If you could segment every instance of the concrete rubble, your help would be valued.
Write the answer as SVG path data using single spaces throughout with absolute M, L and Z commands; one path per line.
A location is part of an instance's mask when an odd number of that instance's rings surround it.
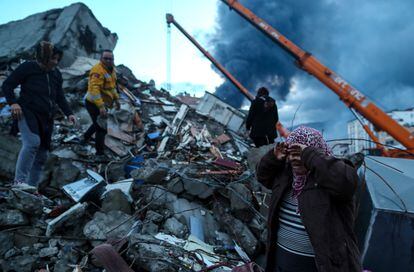
M 82 103 L 87 86 L 88 71 L 96 62 L 98 48 L 114 48 L 117 36 L 101 26 L 87 7 L 82 4 L 74 4 L 66 8 L 33 15 L 23 20 L 0 26 L 0 41 L 7 39 L 6 31 L 33 21 L 32 29 L 42 29 L 43 34 L 32 31 L 34 43 L 46 34 L 69 54 L 61 68 L 64 80 L 64 91 L 80 120 L 78 126 L 72 127 L 58 114 L 52 139 L 53 150 L 47 162 L 44 178 L 39 187 L 40 195 L 9 188 L 20 144 L 18 138 L 7 135 L 13 123 L 7 114 L 7 105 L 0 99 L 0 110 L 5 109 L 0 118 L 0 212 L 0 271 L 7 271 L 99 271 L 118 271 L 102 260 L 113 258 L 115 264 L 125 262 L 134 271 L 219 271 L 230 271 L 248 257 L 256 261 L 264 252 L 264 238 L 266 234 L 265 210 L 267 190 L 256 182 L 254 166 L 264 151 L 252 149 L 240 120 L 244 119 L 243 113 L 235 110 L 228 113 L 224 119 L 220 119 L 220 108 L 229 109 L 223 102 L 208 93 L 207 105 L 194 105 L 201 100 L 173 96 L 163 89 L 157 89 L 153 81 L 148 83 L 138 80 L 128 68 L 122 65 L 117 67 L 122 83 L 119 87 L 121 98 L 121 111 L 109 113 L 108 132 L 105 143 L 108 148 L 109 161 L 95 161 L 93 142 L 80 146 L 79 141 L 90 122 Z M 29 58 L 33 45 L 27 44 L 12 52 L 16 38 L 0 48 L 0 82 L 23 60 Z M 70 24 L 68 16 L 72 16 L 77 21 Z M 101 262 L 96 262 L 91 258 L 94 253 Z M 74 33 L 80 33 L 81 37 L 74 37 Z M 46 18 L 41 24 L 38 18 Z M 191 101 L 188 105 L 182 102 Z

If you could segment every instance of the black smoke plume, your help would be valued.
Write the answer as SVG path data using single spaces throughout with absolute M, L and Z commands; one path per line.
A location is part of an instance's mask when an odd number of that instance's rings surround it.
M 384 110 L 412 108 L 414 100 L 414 55 L 411 49 L 414 43 L 414 22 L 412 14 L 414 7 L 414 1 L 408 0 L 391 1 L 387 0 L 346 1 L 334 0 L 280 0 L 276 1 L 270 0 L 239 1 L 303 49 L 312 53 L 323 63 L 341 75 L 354 86 L 377 103 Z M 212 54 L 252 93 L 262 85 L 269 87 L 272 96 L 285 106 L 281 118 L 289 121 L 300 104 L 296 122 L 310 122 L 327 121 L 334 127 L 353 117 L 335 95 L 318 81 L 296 67 L 293 63 L 294 59 L 268 38 L 220 1 L 218 1 L 218 11 L 217 30 L 210 41 L 214 49 Z M 227 81 L 216 89 L 216 94 L 235 106 L 241 106 L 247 100 Z

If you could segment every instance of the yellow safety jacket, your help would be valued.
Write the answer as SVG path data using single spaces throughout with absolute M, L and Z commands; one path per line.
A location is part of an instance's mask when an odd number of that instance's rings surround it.
M 98 108 L 107 107 L 112 107 L 114 101 L 119 99 L 119 96 L 116 90 L 116 80 L 117 82 L 115 67 L 112 72 L 112 73 L 107 70 L 103 64 L 100 62 L 90 70 L 89 76 L 88 89 L 87 93 L 86 98 L 89 102 L 94 103 Z

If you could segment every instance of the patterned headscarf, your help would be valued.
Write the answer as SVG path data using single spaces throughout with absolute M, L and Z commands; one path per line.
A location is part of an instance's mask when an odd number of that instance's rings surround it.
M 327 144 L 323 138 L 322 134 L 317 130 L 309 127 L 301 126 L 291 132 L 287 138 L 286 142 L 289 146 L 293 144 L 302 144 L 308 146 L 314 147 L 322 150 L 327 156 L 332 154 Z M 301 192 L 306 183 L 307 177 L 306 175 L 301 175 L 297 174 L 293 170 L 293 182 L 292 184 L 294 197 L 297 197 Z

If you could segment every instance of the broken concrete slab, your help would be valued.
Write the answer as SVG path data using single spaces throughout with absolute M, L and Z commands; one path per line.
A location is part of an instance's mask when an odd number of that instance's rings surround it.
M 141 231 L 142 234 L 154 235 L 158 233 L 159 229 L 158 225 L 153 222 L 146 222 L 143 226 L 142 230 Z
M 246 251 L 249 256 L 254 256 L 257 254 L 259 247 L 259 242 L 258 240 L 247 226 L 240 220 L 232 216 L 222 203 L 217 202 L 214 206 L 214 210 L 215 214 L 218 218 L 218 221 L 220 224 L 233 239 L 242 247 L 244 251 Z
M 17 210 L 3 209 L 4 208 L 0 209 L 1 216 L 0 217 L 0 227 L 13 227 L 22 225 L 26 225 L 30 222 L 29 221 L 26 215 L 21 212 L 22 211 Z
M 34 271 L 34 266 L 36 262 L 36 258 L 34 256 L 28 255 L 25 255 L 21 256 L 17 256 L 10 258 L 7 260 L 0 260 L 1 264 L 2 271 L 13 271 L 26 272 L 30 272 Z
M 24 247 L 30 247 L 34 244 L 39 242 L 40 239 L 36 236 L 39 236 L 44 235 L 44 229 L 42 229 L 37 227 L 34 227 L 30 228 L 26 228 L 18 232 L 14 232 L 14 245 L 15 247 L 20 249 Z M 24 234 L 28 234 L 30 236 L 28 236 Z M 21 232 L 22 234 L 19 233 Z
M 195 196 L 201 199 L 205 199 L 210 197 L 213 195 L 214 191 L 214 187 L 210 186 L 209 184 L 205 183 L 200 179 L 199 180 L 195 179 L 189 179 L 184 178 L 182 181 L 185 191 L 189 194 L 193 196 Z
M 73 206 L 68 210 L 60 215 L 49 222 L 48 223 L 46 231 L 46 236 L 50 236 L 59 228 L 63 227 L 63 226 L 72 224 L 76 223 L 76 220 L 83 216 L 85 212 L 88 205 L 87 203 L 77 203 L 77 204 Z
M 80 172 L 79 168 L 78 168 L 72 164 L 72 160 L 59 158 L 55 163 L 54 166 L 52 174 L 52 180 L 51 178 L 50 186 L 54 187 L 55 188 L 61 188 L 65 185 L 74 181 L 78 179 Z
M 117 210 L 127 214 L 131 214 L 131 204 L 129 199 L 125 193 L 120 189 L 113 189 L 115 190 L 111 190 L 103 195 L 102 204 L 101 203 L 102 211 L 105 212 Z
M 167 184 L 166 186 L 169 191 L 177 195 L 182 193 L 186 190 L 184 190 L 184 185 L 182 179 L 178 177 L 171 179 Z
M 167 176 L 168 172 L 168 169 L 161 167 L 160 166 L 154 159 L 150 159 L 145 161 L 145 165 L 143 167 L 133 170 L 130 175 L 136 180 L 143 180 L 145 184 L 163 184 L 163 179 Z
M 243 184 L 239 183 L 235 183 L 225 187 L 228 189 L 228 193 L 231 205 L 231 212 L 238 218 L 245 222 L 250 222 L 254 216 L 254 212 L 252 211 L 253 199 L 251 191 Z
M 39 215 L 43 213 L 43 207 L 53 205 L 53 202 L 44 196 L 40 196 L 32 194 L 16 189 L 12 189 L 7 200 L 10 206 L 23 212 L 34 215 Z
M 120 211 L 110 211 L 106 213 L 98 212 L 97 211 L 94 215 L 92 220 L 85 224 L 83 231 L 85 236 L 91 239 L 100 239 L 117 238 L 121 238 L 128 234 L 132 227 L 134 222 L 131 216 Z M 92 244 L 97 244 L 96 242 Z
M 0 177 L 11 180 L 14 178 L 15 165 L 21 145 L 20 141 L 15 137 L 10 136 L 6 135 L 0 135 Z
M 274 147 L 274 144 L 273 144 L 262 146 L 258 148 L 251 148 L 247 155 L 247 162 L 250 170 L 255 172 L 257 164 L 258 164 L 263 156 Z
M 5 258 L 6 260 L 13 257 L 17 256 L 21 254 L 21 250 L 15 247 L 12 248 L 5 252 L 4 256 L 4 260 Z
M 164 218 L 161 214 L 151 210 L 149 210 L 146 214 L 145 220 L 149 222 L 153 222 L 158 224 L 162 222 Z
M 14 246 L 13 239 L 13 233 L 11 232 L 0 232 L 0 258 L 1 260 L 2 256 Z
M 176 218 L 172 217 L 167 219 L 164 225 L 164 230 L 165 228 L 166 232 L 171 234 L 179 238 L 184 238 L 187 236 L 188 232 L 188 227 L 185 225 L 179 222 Z
M 81 3 L 76 3 L 62 9 L 56 9 L 32 15 L 22 20 L 14 21 L 0 26 L 0 40 L 2 45 L 0 49 L 0 62 L 7 62 L 22 57 L 30 57 L 34 52 L 36 44 L 43 40 L 49 40 L 65 52 L 60 65 L 66 67 L 72 64 L 78 56 L 83 56 L 98 59 L 102 48 L 110 49 L 114 49 L 117 39 L 117 35 L 111 32 L 100 24 L 87 6 Z
M 59 69 L 62 75 L 63 82 L 67 82 L 71 79 L 76 79 L 80 80 L 82 77 L 87 76 L 90 69 L 100 61 L 97 59 L 80 56 L 78 56 L 72 64 L 71 66 Z
M 57 247 L 48 247 L 46 248 L 42 248 L 39 252 L 39 257 L 41 258 L 54 256 L 58 254 L 59 250 Z
M 161 245 L 161 241 L 156 239 L 151 236 L 145 235 L 135 235 L 131 237 L 131 245 L 127 252 L 127 256 L 130 261 L 135 260 L 136 263 L 133 268 L 140 269 L 144 269 L 151 272 L 162 271 L 171 272 L 178 271 L 179 267 L 176 263 L 176 257 L 173 255 L 179 256 L 182 251 L 184 250 L 179 247 L 175 247 L 171 245 Z M 169 254 L 169 252 L 174 252 L 174 254 Z

